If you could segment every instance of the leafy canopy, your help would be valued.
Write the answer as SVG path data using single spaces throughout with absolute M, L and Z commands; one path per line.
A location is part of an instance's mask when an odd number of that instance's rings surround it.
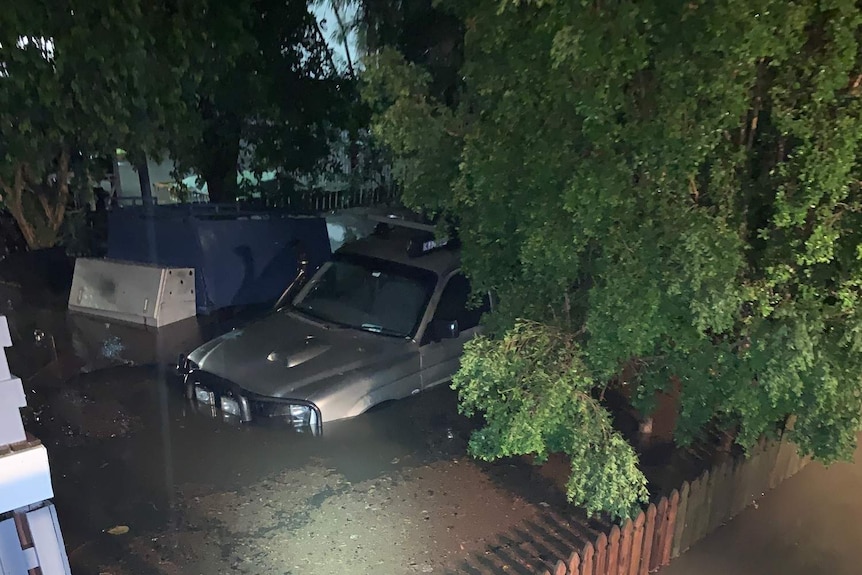
M 0 191 L 3 205 L 13 214 L 31 247 L 46 247 L 55 243 L 69 196 L 70 180 L 85 186 L 89 160 L 113 153 L 117 146 L 138 153 L 163 149 L 173 129 L 187 124 L 188 116 L 182 93 L 194 90 L 201 73 L 192 66 L 189 46 L 198 22 L 199 6 L 188 2 L 152 2 L 140 0 L 76 0 L 64 1 L 30 0 L 10 3 L 0 11 Z
M 309 2 L 291 2 L 283 0 L 239 0 L 232 2 L 202 1 L 200 36 L 191 55 L 203 73 L 196 91 L 184 92 L 183 103 L 193 113 L 185 132 L 177 132 L 168 147 L 180 173 L 195 171 L 206 182 L 211 202 L 232 202 L 240 192 L 237 182 L 237 172 L 247 170 L 259 174 L 275 169 L 281 183 L 290 185 L 294 173 L 308 174 L 319 168 L 339 130 L 350 128 L 359 113 L 354 104 L 357 100 L 354 82 L 340 74 L 324 36 L 309 8 Z
M 680 400 L 676 438 L 688 443 L 711 421 L 737 431 L 737 442 L 745 448 L 795 415 L 792 437 L 802 451 L 827 462 L 852 455 L 862 410 L 862 326 L 859 301 L 862 282 L 862 188 L 859 159 L 862 136 L 862 17 L 854 0 L 723 0 L 515 1 L 479 0 L 449 5 L 465 26 L 461 88 L 455 106 L 435 96 L 428 71 L 385 49 L 367 64 L 365 95 L 375 112 L 374 131 L 394 152 L 407 204 L 457 218 L 463 243 L 464 266 L 478 288 L 496 290 L 501 303 L 490 323 L 495 338 L 470 345 L 456 383 L 466 410 L 486 413 L 487 426 L 474 437 L 473 451 L 485 457 L 563 449 L 574 457 L 570 495 L 591 507 L 620 514 L 641 496 L 641 477 L 612 432 L 599 450 L 559 440 L 565 404 L 566 437 L 596 438 L 582 414 L 591 412 L 584 381 L 600 387 L 627 369 L 636 373 L 638 408 L 648 414 L 656 391 L 678 387 Z M 518 317 L 566 331 L 571 350 L 559 366 L 539 362 L 540 356 L 508 342 L 547 333 L 536 323 L 515 323 Z M 598 485 L 610 469 L 622 476 L 610 495 L 578 485 L 578 481 Z M 529 426 L 521 409 L 525 395 L 533 403 Z
M 520 321 L 499 340 L 480 337 L 468 343 L 468 352 L 452 384 L 460 393 L 460 407 L 468 416 L 482 411 L 488 424 L 471 438 L 470 449 L 478 457 L 489 460 L 526 452 L 536 454 L 538 462 L 545 461 L 549 452 L 565 452 L 572 456 L 573 466 L 567 488 L 570 499 L 577 504 L 585 506 L 588 512 L 607 511 L 616 516 L 626 517 L 635 512 L 635 504 L 647 499 L 646 480 L 637 467 L 637 457 L 629 444 L 613 429 L 610 414 L 590 395 L 594 382 L 584 364 L 571 334 L 542 324 Z

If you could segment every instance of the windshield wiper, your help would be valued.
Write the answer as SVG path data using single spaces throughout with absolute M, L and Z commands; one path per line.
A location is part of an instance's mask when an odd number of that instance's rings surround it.
M 406 337 L 406 335 L 402 333 L 384 327 L 376 324 L 367 323 L 363 323 L 360 327 L 360 329 L 374 333 L 378 333 L 384 335 L 398 337 Z
M 313 320 L 321 323 L 325 325 L 335 326 L 341 328 L 353 328 L 354 326 L 334 320 L 330 318 L 314 312 L 307 308 L 302 308 L 295 306 L 286 309 L 288 309 L 299 313 Z

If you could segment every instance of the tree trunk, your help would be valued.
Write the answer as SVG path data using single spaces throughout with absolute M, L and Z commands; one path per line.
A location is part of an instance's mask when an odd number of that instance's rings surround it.
M 210 203 L 232 203 L 236 202 L 237 196 L 237 187 L 235 181 L 231 183 L 230 179 L 236 180 L 236 170 L 228 170 L 221 166 L 211 165 L 206 168 L 203 175 L 207 185 L 207 190 Z
M 353 60 L 350 53 L 349 38 L 349 31 L 345 26 L 345 24 L 340 14 L 336 3 L 332 3 L 332 9 L 337 22 L 342 39 L 345 52 L 346 62 L 351 79 L 356 80 L 356 75 L 354 69 Z
M 152 188 L 146 156 L 145 156 L 142 162 L 138 164 L 135 168 L 138 174 L 141 191 L 141 196 L 143 205 L 151 205 L 153 202 L 153 197 Z
M 237 174 L 240 145 L 240 124 L 235 118 L 221 118 L 212 123 L 204 133 L 202 155 L 205 154 L 202 164 L 202 174 L 206 182 L 210 203 L 235 203 L 238 195 Z
M 54 181 L 48 178 L 44 181 L 36 181 L 25 163 L 18 163 L 13 170 L 13 177 L 11 182 L 0 181 L 6 207 L 16 221 L 30 250 L 52 247 L 57 244 L 69 197 L 69 155 L 64 151 L 58 159 Z

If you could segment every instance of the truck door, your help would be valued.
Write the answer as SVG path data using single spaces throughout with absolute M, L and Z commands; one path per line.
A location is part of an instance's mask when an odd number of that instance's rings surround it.
M 449 278 L 438 302 L 432 319 L 426 329 L 420 344 L 420 354 L 423 390 L 442 383 L 449 381 L 459 367 L 464 344 L 478 332 L 480 319 L 484 313 L 490 310 L 490 301 L 487 295 L 483 296 L 477 306 L 471 306 L 471 287 L 468 279 L 461 272 L 457 272 Z M 459 332 L 456 337 L 447 337 L 436 330 L 443 326 L 457 322 Z

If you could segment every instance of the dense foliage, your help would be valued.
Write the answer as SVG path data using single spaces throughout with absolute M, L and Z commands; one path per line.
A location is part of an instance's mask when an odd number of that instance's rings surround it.
M 827 462 L 852 456 L 862 410 L 862 308 L 862 195 L 859 160 L 862 137 L 862 16 L 855 0 L 716 0 L 709 2 L 638 0 L 599 2 L 481 0 L 450 5 L 465 26 L 462 88 L 454 105 L 435 96 L 428 72 L 393 51 L 382 51 L 366 68 L 366 97 L 375 110 L 374 131 L 395 153 L 407 204 L 458 217 L 465 267 L 477 287 L 496 290 L 501 305 L 490 322 L 494 339 L 471 344 L 456 382 L 466 410 L 486 413 L 488 426 L 473 439 L 474 452 L 487 457 L 562 448 L 574 457 L 570 497 L 619 514 L 640 497 L 640 476 L 611 432 L 600 449 L 560 442 L 560 384 L 566 392 L 567 438 L 596 436 L 584 414 L 592 409 L 583 381 L 599 387 L 623 373 L 636 375 L 638 408 L 648 414 L 656 391 L 677 389 L 680 400 L 676 436 L 684 444 L 713 422 L 735 431 L 737 442 L 745 448 L 795 415 L 792 437 L 802 451 Z M 567 331 L 571 348 L 562 365 L 552 365 L 510 343 L 539 327 L 515 319 L 524 318 Z M 610 497 L 578 483 L 598 484 L 611 470 L 624 476 Z M 526 424 L 523 398 L 530 397 L 532 420 Z
M 14 216 L 31 248 L 52 246 L 58 235 L 73 182 L 86 186 L 91 160 L 113 153 L 118 146 L 137 153 L 162 149 L 173 126 L 186 125 L 188 118 L 182 96 L 185 91 L 193 91 L 200 71 L 193 68 L 188 49 L 189 31 L 197 28 L 199 13 L 186 3 L 158 3 L 135 0 L 84 0 L 64 1 L 31 0 L 7 3 L 0 13 L 0 187 L 3 205 Z
M 233 2 L 208 2 L 197 0 L 202 6 L 201 20 L 194 54 L 203 75 L 196 91 L 185 93 L 184 103 L 193 113 L 193 121 L 184 132 L 176 131 L 169 148 L 179 172 L 194 171 L 205 181 L 212 202 L 232 202 L 239 195 L 237 172 L 246 170 L 259 174 L 272 170 L 277 171 L 279 183 L 289 188 L 295 172 L 312 173 L 328 155 L 331 143 L 343 128 L 350 128 L 355 115 L 354 104 L 357 100 L 354 82 L 339 73 L 326 40 L 309 8 L 309 3 L 283 0 L 241 0 Z
M 572 334 L 537 323 L 520 321 L 500 339 L 481 337 L 473 341 L 453 384 L 460 393 L 460 407 L 467 415 L 483 412 L 487 425 L 471 437 L 470 448 L 474 455 L 489 460 L 520 453 L 533 453 L 539 463 L 545 461 L 550 452 L 571 454 L 573 471 L 566 486 L 570 499 L 577 504 L 585 506 L 588 512 L 607 511 L 616 516 L 629 517 L 647 499 L 646 480 L 637 467 L 638 459 L 632 448 L 612 426 L 610 415 L 591 394 L 595 383 L 584 364 Z
M 169 151 L 181 175 L 190 169 L 203 176 L 213 201 L 232 201 L 237 195 L 238 170 L 260 173 L 273 169 L 290 182 L 293 172 L 309 172 L 320 167 L 339 131 L 368 117 L 357 111 L 355 83 L 342 78 L 332 61 L 332 54 L 306 2 L 279 0 L 245 0 L 234 2 L 191 0 L 154 2 L 105 0 L 32 1 L 12 3 L 0 13 L 0 179 L 3 206 L 12 213 L 32 249 L 56 243 L 70 195 L 70 184 L 87 188 L 106 175 L 104 166 L 92 167 L 122 147 L 134 164 L 142 164 L 146 156 L 161 158 Z

